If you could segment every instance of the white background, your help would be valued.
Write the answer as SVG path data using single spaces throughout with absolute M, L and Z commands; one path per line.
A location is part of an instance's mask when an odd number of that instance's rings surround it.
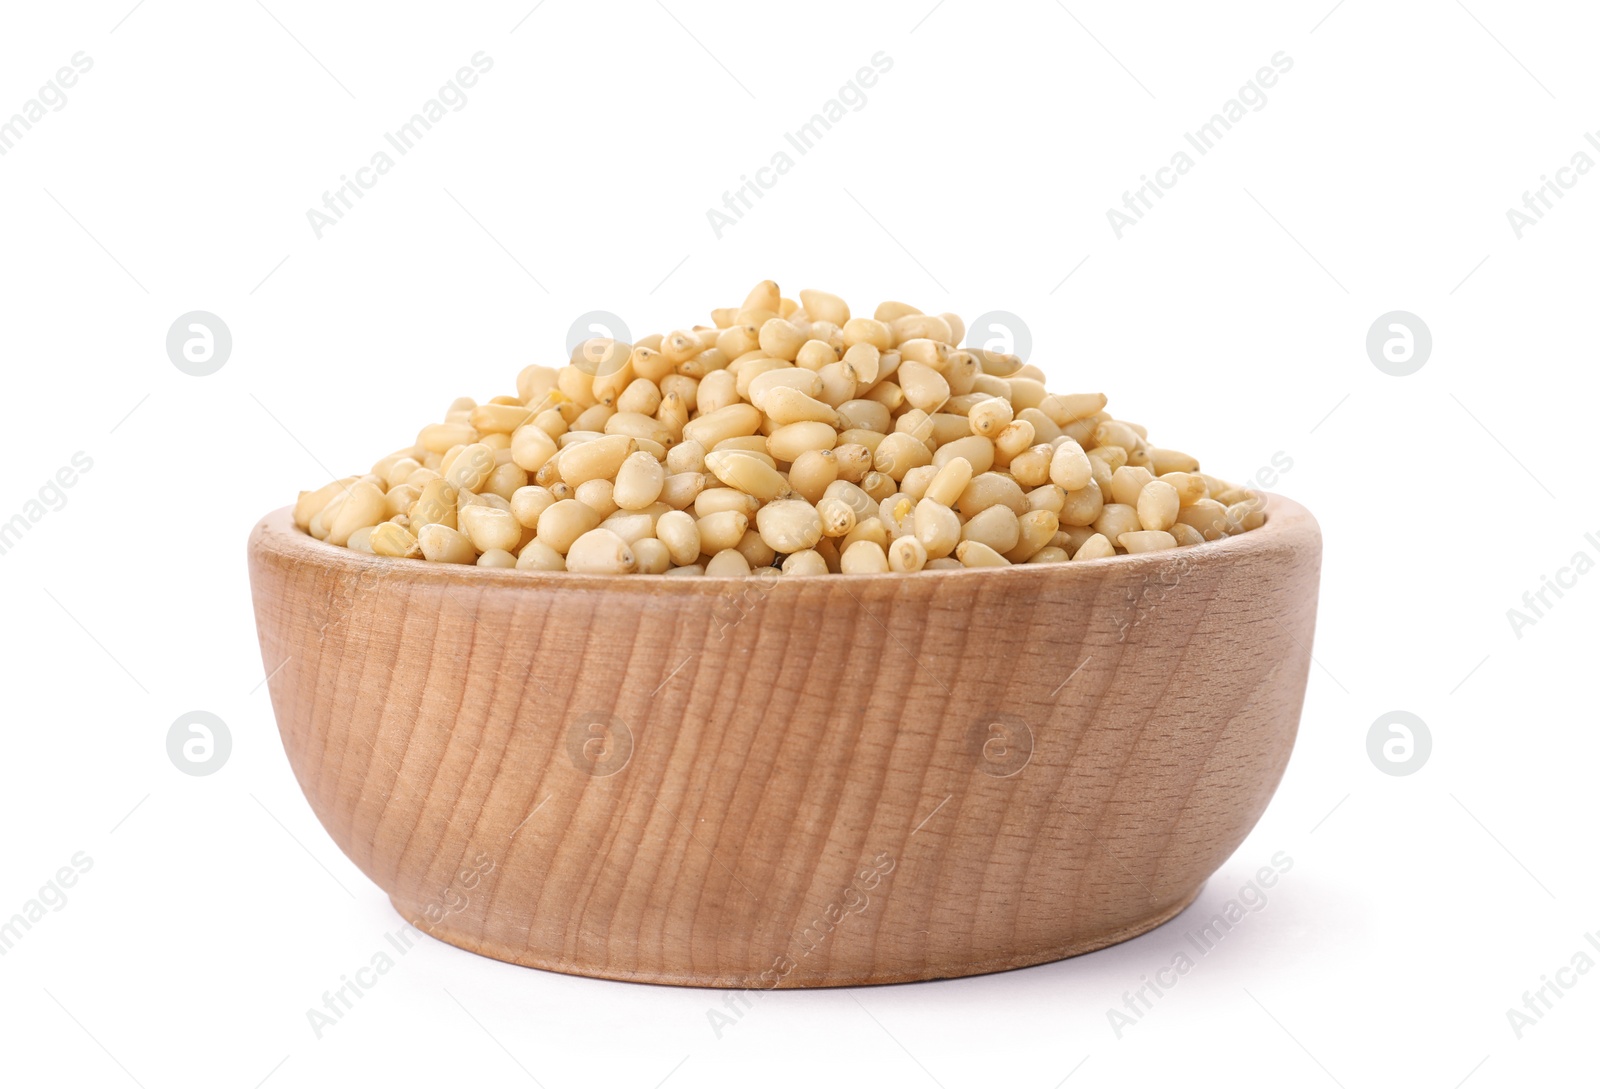
M 0 31 L 0 118 L 19 108 L 81 49 L 94 67 L 0 159 L 0 340 L 9 428 L 0 521 L 15 515 L 77 451 L 94 465 L 0 562 L 8 726 L 0 759 L 0 919 L 18 910 L 80 850 L 93 867 L 0 961 L 0 1077 L 17 1083 L 168 1086 L 409 1084 L 676 1085 L 1117 1086 L 1175 1079 L 1353 1087 L 1592 1083 L 1600 971 L 1585 977 L 1519 1040 L 1506 1015 L 1600 931 L 1593 679 L 1599 577 L 1585 577 L 1519 638 L 1505 614 L 1600 534 L 1593 456 L 1595 248 L 1600 172 L 1585 176 L 1519 240 L 1505 215 L 1600 129 L 1592 10 L 1497 0 L 1200 5 L 1041 0 L 717 5 L 703 0 L 383 5 L 97 2 L 6 6 Z M 585 310 L 615 310 L 640 334 L 701 322 L 763 278 L 842 293 L 860 310 L 896 297 L 935 311 L 1015 311 L 1033 331 L 1033 359 L 1065 390 L 1107 390 L 1115 410 L 1225 476 L 1248 477 L 1280 450 L 1294 461 L 1277 488 L 1311 507 L 1326 533 L 1322 608 L 1301 736 L 1287 776 L 1262 823 L 1185 917 L 1127 945 L 1049 966 L 957 982 L 770 996 L 718 1040 L 706 1018 L 721 993 L 590 981 L 512 967 L 425 941 L 319 1041 L 304 1012 L 372 954 L 399 919 L 322 831 L 296 787 L 276 735 L 250 612 L 243 543 L 257 516 L 408 441 L 456 396 L 506 393 L 525 362 L 562 362 L 566 326 Z M 1269 901 L 1120 1039 L 1105 1014 L 1276 851 L 1295 860 Z M 315 237 L 306 213 L 481 49 L 494 68 L 338 225 Z M 1119 241 L 1105 215 L 1281 50 L 1295 63 L 1253 111 Z M 717 239 L 705 215 L 880 50 L 894 67 L 749 213 Z M 180 775 L 165 752 L 168 725 L 194 708 L 221 715 L 234 738 L 231 760 L 209 778 Z M 177 315 L 211 310 L 232 328 L 232 357 L 210 378 L 180 374 L 163 345 Z M 1401 308 L 1432 328 L 1433 356 L 1410 378 L 1381 374 L 1363 346 L 1375 317 Z M 1426 720 L 1434 751 L 1415 775 L 1383 775 L 1366 755 L 1368 727 L 1397 708 Z

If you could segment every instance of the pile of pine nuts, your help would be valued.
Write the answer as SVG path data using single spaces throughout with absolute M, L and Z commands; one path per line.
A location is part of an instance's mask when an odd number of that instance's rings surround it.
M 410 445 L 379 460 L 369 472 L 299 494 L 293 520 L 316 539 L 379 556 L 539 571 L 739 576 L 777 566 L 786 575 L 882 573 L 1087 560 L 1194 545 L 1259 527 L 1265 518 L 1261 496 L 1201 472 L 1194 457 L 1148 444 L 1145 428 L 1110 417 L 1104 394 L 1047 394 L 1042 373 L 1015 356 L 960 345 L 966 328 L 955 314 L 927 315 L 904 303 L 884 302 L 871 318 L 855 316 L 838 296 L 807 289 L 794 301 L 764 280 L 739 307 L 712 311 L 714 324 L 626 342 L 592 338 L 577 347 L 565 367 L 528 366 L 518 375 L 516 393 L 480 403 L 461 397 Z

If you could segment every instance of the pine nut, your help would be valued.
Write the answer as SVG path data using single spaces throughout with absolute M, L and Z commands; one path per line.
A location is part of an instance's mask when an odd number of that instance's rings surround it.
M 697 392 L 697 402 L 701 412 L 710 413 L 727 406 L 742 403 L 737 388 L 737 377 L 724 369 L 708 375 L 700 382 Z
M 1079 491 L 1087 487 L 1093 479 L 1093 471 L 1088 455 L 1078 443 L 1071 439 L 1066 439 L 1054 449 L 1050 464 L 1050 481 L 1069 492 Z
M 715 450 L 706 455 L 707 470 L 725 484 L 761 501 L 770 501 L 790 492 L 787 480 L 782 474 L 756 457 L 740 451 Z
M 1034 488 L 1026 493 L 1025 498 L 1029 511 L 1047 510 L 1058 517 L 1066 506 L 1067 494 L 1063 488 L 1053 484 L 1045 484 Z
M 876 516 L 878 502 L 873 499 L 858 485 L 845 481 L 835 481 L 825 490 L 825 498 L 835 498 L 844 501 L 852 509 L 858 521 Z
M 386 522 L 374 527 L 368 542 L 374 554 L 391 557 L 416 558 L 422 556 L 422 551 L 416 537 L 407 529 L 392 522 Z
M 668 550 L 673 564 L 679 566 L 687 566 L 695 563 L 702 551 L 699 530 L 695 519 L 684 511 L 674 510 L 661 515 L 655 526 L 656 536 Z
M 843 354 L 841 362 L 851 372 L 858 383 L 864 388 L 875 383 L 886 374 L 884 355 L 875 344 L 867 342 L 858 342 L 849 347 Z
M 1116 556 L 1115 548 L 1107 537 L 1101 533 L 1095 533 L 1084 542 L 1073 556 L 1074 561 L 1101 559 Z
M 1131 554 L 1167 549 L 1177 547 L 1176 539 L 1168 532 L 1157 530 L 1142 530 L 1121 534 L 1117 539 L 1119 545 Z
M 301 492 L 294 508 L 293 520 L 300 529 L 307 529 L 310 525 L 312 518 L 322 511 L 334 497 L 346 493 L 358 478 L 351 477 L 332 482 L 314 491 Z
M 654 536 L 656 520 L 661 512 L 652 509 L 638 511 L 618 510 L 613 512 L 605 517 L 598 528 L 608 529 L 630 545 L 641 539 Z
M 804 452 L 793 461 L 788 474 L 790 485 L 798 495 L 815 504 L 823 496 L 827 487 L 837 479 L 839 464 L 834 450 Z
M 480 552 L 498 549 L 510 551 L 521 542 L 523 527 L 511 513 L 491 506 L 474 505 L 462 509 L 459 515 L 461 531 L 467 535 L 473 546 Z
M 931 413 L 943 405 L 951 395 L 950 387 L 943 375 L 927 365 L 907 359 L 901 363 L 897 373 L 897 378 L 908 402 L 918 409 Z
M 761 424 L 761 412 L 753 405 L 741 403 L 726 406 L 714 412 L 691 419 L 684 427 L 683 439 L 699 442 L 708 449 L 714 448 L 721 441 L 732 438 L 757 434 Z
M 1175 522 L 1180 510 L 1180 502 L 1178 492 L 1172 485 L 1160 480 L 1152 480 L 1146 484 L 1137 497 L 1136 508 L 1141 525 L 1146 531 L 1169 530 Z
M 456 489 L 440 477 L 426 484 L 407 515 L 412 525 L 441 524 L 453 529 L 457 527 L 458 494 Z
M 492 549 L 480 554 L 476 561 L 476 566 L 505 569 L 513 569 L 516 565 L 517 557 L 510 552 L 502 549 Z
M 932 453 L 923 441 L 911 434 L 897 432 L 884 437 L 874 453 L 873 468 L 898 482 L 913 468 L 932 464 Z
M 769 417 L 773 417 L 773 410 L 766 400 L 775 389 L 786 388 L 794 390 L 812 399 L 821 389 L 821 380 L 814 371 L 793 367 L 780 367 L 765 371 L 753 377 L 748 384 L 746 394 L 747 399 Z M 832 417 L 824 417 L 822 422 L 831 422 Z
M 1000 397 L 989 397 L 972 407 L 968 415 L 971 433 L 975 435 L 981 435 L 992 439 L 1013 420 L 1013 409 L 1010 402 Z
M 496 466 L 487 479 L 480 487 L 485 494 L 492 494 L 507 500 L 519 489 L 528 485 L 528 473 L 510 460 Z
M 383 491 L 374 483 L 363 480 L 357 482 L 340 497 L 340 503 L 330 522 L 325 520 L 324 524 L 328 526 L 328 543 L 345 546 L 352 534 L 360 529 L 377 525 L 388 517 L 388 510 Z
M 649 453 L 639 451 L 628 455 L 617 471 L 611 498 L 619 508 L 632 511 L 640 510 L 656 502 L 660 496 L 666 477 L 662 462 Z
M 773 318 L 761 326 L 758 338 L 761 350 L 773 358 L 792 362 L 807 338 L 800 328 L 784 318 Z
M 832 425 L 839 421 L 839 412 L 831 405 L 791 386 L 779 385 L 766 391 L 763 403 L 766 416 L 779 426 L 803 422 L 815 422 Z
M 1095 529 L 1112 541 L 1120 542 L 1120 536 L 1140 531 L 1141 527 L 1135 507 L 1123 504 L 1109 503 L 1103 507 L 1100 517 L 1093 524 Z
M 953 338 L 951 326 L 940 316 L 915 313 L 906 314 L 894 319 L 889 325 L 898 342 L 914 339 L 928 339 L 944 345 L 950 345 L 959 342 L 959 338 Z
M 592 508 L 576 499 L 563 499 L 553 504 L 539 516 L 537 527 L 537 537 L 555 551 L 565 555 L 577 538 L 598 525 L 602 517 Z
M 842 324 L 841 331 L 847 349 L 859 343 L 869 343 L 884 353 L 894 346 L 894 338 L 889 326 L 880 320 L 855 317 Z
M 927 488 L 932 482 L 940 470 L 930 464 L 916 467 L 907 472 L 900 482 L 900 491 L 914 502 L 919 500 L 926 495 Z
M 887 553 L 889 569 L 897 572 L 908 573 L 922 570 L 928 559 L 927 549 L 915 536 L 900 536 L 891 543 Z
M 760 537 L 775 553 L 786 554 L 813 548 L 823 536 L 824 526 L 818 509 L 804 500 L 782 500 L 768 503 L 757 513 L 756 522 Z
M 1019 531 L 1016 545 L 1003 553 L 1011 563 L 1025 563 L 1039 551 L 1048 546 L 1058 529 L 1058 519 L 1054 513 L 1046 510 L 1032 510 L 1017 520 Z
M 1003 458 L 1007 463 L 1034 444 L 1035 434 L 1033 425 L 1024 419 L 1018 419 L 1007 425 L 995 438 L 996 460 Z
M 858 539 L 841 552 L 840 565 L 842 574 L 868 574 L 885 573 L 890 570 L 887 556 L 881 543 L 868 539 Z
M 1101 510 L 1106 509 L 1106 500 L 1099 486 L 1092 479 L 1087 488 L 1069 492 L 1058 513 L 1063 526 L 1093 526 L 1101 515 Z
M 1057 533 L 1051 542 L 1052 546 L 1061 548 L 1073 554 L 1090 538 L 1096 535 L 1092 526 L 1069 526 L 1063 525 L 1058 528 Z
M 672 564 L 668 550 L 663 543 L 652 537 L 645 537 L 633 542 L 629 545 L 635 560 L 635 571 L 642 574 L 664 574 L 671 568 Z
M 1155 478 L 1147 469 L 1130 465 L 1114 469 L 1112 476 L 1111 491 L 1112 502 L 1135 507 L 1144 487 Z
M 516 568 L 520 570 L 565 571 L 565 561 L 563 556 L 556 552 L 543 542 L 535 538 L 522 548 L 518 554 Z
M 961 538 L 962 528 L 959 516 L 948 506 L 934 499 L 925 497 L 915 505 L 913 517 L 914 535 L 924 546 L 928 555 L 933 558 L 948 556 L 954 551 Z
M 974 477 L 957 501 L 957 508 L 963 518 L 970 519 L 992 506 L 1003 505 L 1019 516 L 1028 509 L 1022 488 L 1010 477 L 994 472 L 986 472 Z
M 748 494 L 734 488 L 724 487 L 708 487 L 697 496 L 694 502 L 694 514 L 698 518 L 725 511 L 737 511 L 751 518 L 760 506 L 760 502 Z
M 866 446 L 853 442 L 842 442 L 834 449 L 837 465 L 837 479 L 854 483 L 859 482 L 872 467 L 873 453 Z
M 779 462 L 792 462 L 806 452 L 816 452 L 831 451 L 836 443 L 838 432 L 826 423 L 812 421 L 792 423 L 776 428 L 766 440 L 767 452 Z
M 562 449 L 555 460 L 562 481 L 576 487 L 589 480 L 611 479 L 632 450 L 632 440 L 625 436 L 615 435 L 575 443 Z
M 542 512 L 555 502 L 555 497 L 549 489 L 536 486 L 527 486 L 517 490 L 510 499 L 512 513 L 519 523 L 528 529 L 536 528 L 538 517 Z
M 886 474 L 875 471 L 869 472 L 862 477 L 859 486 L 873 501 L 877 502 L 897 491 L 896 482 Z
M 615 534 L 605 528 L 594 528 L 580 535 L 572 544 L 566 554 L 566 569 L 570 572 L 601 574 L 624 574 L 632 572 L 636 565 L 635 557 L 628 544 Z
M 748 577 L 752 571 L 746 557 L 734 548 L 730 547 L 717 551 L 706 565 L 705 574 L 711 577 Z
M 476 553 L 469 539 L 457 530 L 441 524 L 435 523 L 422 526 L 418 531 L 417 540 L 425 559 L 434 562 L 472 564 L 476 561 Z
M 900 342 L 896 349 L 904 361 L 915 361 L 943 374 L 948 367 L 952 353 L 949 344 L 926 338 L 909 338 Z
M 665 478 L 659 500 L 674 509 L 682 510 L 694 502 L 705 487 L 705 474 L 701 472 L 674 473 Z
M 1207 541 L 1217 540 L 1226 535 L 1227 509 L 1222 503 L 1210 498 L 1203 498 L 1191 505 L 1180 510 L 1177 521 L 1198 530 Z
M 813 289 L 801 289 L 800 300 L 805 310 L 806 315 L 814 321 L 825 321 L 841 327 L 850 320 L 850 311 L 846 302 L 839 296 Z
M 1151 469 L 1158 476 L 1175 472 L 1194 473 L 1200 468 L 1198 460 L 1182 452 L 1159 448 L 1147 447 L 1147 452 L 1151 462 Z
M 826 496 L 816 504 L 821 532 L 826 536 L 832 538 L 843 537 L 853 530 L 857 521 L 856 511 L 842 498 Z
M 988 472 L 994 466 L 995 452 L 992 441 L 982 436 L 972 435 L 940 446 L 934 453 L 932 464 L 937 467 L 942 468 L 956 458 L 962 458 L 968 461 L 974 475 Z
M 610 481 L 602 478 L 586 481 L 576 487 L 573 498 L 592 508 L 602 519 L 615 512 L 618 508 L 613 498 L 614 484 Z
M 838 543 L 842 551 L 858 541 L 869 541 L 875 543 L 882 549 L 886 549 L 891 538 L 885 525 L 877 516 L 875 515 L 857 521 L 857 525 Z
M 964 567 L 993 567 L 1008 566 L 1009 562 L 1006 558 L 988 545 L 978 541 L 968 540 L 957 546 L 956 557 Z
M 814 550 L 805 550 L 793 553 L 786 557 L 781 566 L 782 575 L 799 577 L 825 575 L 829 573 L 828 565 L 820 553 Z
M 1018 546 L 1020 526 L 1018 515 L 1005 506 L 998 505 L 989 507 L 968 520 L 962 528 L 961 536 L 963 541 L 978 541 L 1003 554 Z
M 1227 508 L 1226 521 L 1229 535 L 1258 528 L 1265 523 L 1265 515 L 1258 502 L 1252 498 L 1231 505 Z
M 743 534 L 735 548 L 746 560 L 752 571 L 771 567 L 775 560 L 777 553 L 763 540 L 758 532 L 752 528 Z
M 947 507 L 953 507 L 970 482 L 974 474 L 973 464 L 964 457 L 955 456 L 938 469 L 934 477 L 927 487 L 924 498 Z
M 431 453 L 443 454 L 454 446 L 468 444 L 476 441 L 479 437 L 477 430 L 468 424 L 442 424 L 433 424 L 423 428 L 418 437 L 418 445 Z
M 698 518 L 697 529 L 700 536 L 702 553 L 714 555 L 724 550 L 733 549 L 741 540 L 749 525 L 749 517 L 741 511 L 723 510 Z
M 1203 477 L 1196 473 L 1186 472 L 1171 472 L 1162 475 L 1158 478 L 1175 487 L 1178 493 L 1181 507 L 1189 507 L 1207 497 L 1207 487 Z
M 845 425 L 845 430 L 859 430 L 887 434 L 894 428 L 890 409 L 879 402 L 865 399 L 855 399 L 842 403 L 836 410 L 838 416 Z

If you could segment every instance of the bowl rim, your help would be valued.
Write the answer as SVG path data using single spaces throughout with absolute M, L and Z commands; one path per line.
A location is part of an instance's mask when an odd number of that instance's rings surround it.
M 719 593 L 734 585 L 746 585 L 753 576 L 674 576 L 663 574 L 612 575 L 494 568 L 383 556 L 348 549 L 315 538 L 294 524 L 292 504 L 270 512 L 257 521 L 249 540 L 249 556 L 271 553 L 295 563 L 342 570 L 359 575 L 380 572 L 389 577 L 402 576 L 415 583 L 449 586 L 522 587 L 533 589 L 633 589 L 672 592 L 669 588 L 713 588 Z M 841 579 L 848 586 L 935 586 L 951 580 L 1057 580 L 1123 572 L 1131 576 L 1155 573 L 1180 556 L 1200 562 L 1224 562 L 1275 547 L 1285 547 L 1320 536 L 1320 528 L 1308 509 L 1277 493 L 1259 492 L 1266 504 L 1266 521 L 1257 529 L 1197 545 L 1091 560 L 927 571 L 844 574 L 778 579 L 778 585 L 829 585 Z

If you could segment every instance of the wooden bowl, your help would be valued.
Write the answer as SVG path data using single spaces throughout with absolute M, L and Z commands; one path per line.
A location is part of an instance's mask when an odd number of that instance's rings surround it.
M 1127 940 L 1177 915 L 1256 824 L 1281 777 L 1296 734 L 1310 658 L 1320 565 L 1320 530 L 1305 508 L 1274 495 L 1262 529 L 1189 549 L 1087 562 L 897 575 L 727 579 L 542 574 L 385 559 L 324 544 L 295 529 L 287 508 L 265 517 L 250 536 L 249 561 L 258 631 L 282 740 L 301 788 L 334 841 L 416 927 L 459 947 L 521 965 L 612 979 L 714 987 L 814 987 L 957 977 L 1052 961 Z

